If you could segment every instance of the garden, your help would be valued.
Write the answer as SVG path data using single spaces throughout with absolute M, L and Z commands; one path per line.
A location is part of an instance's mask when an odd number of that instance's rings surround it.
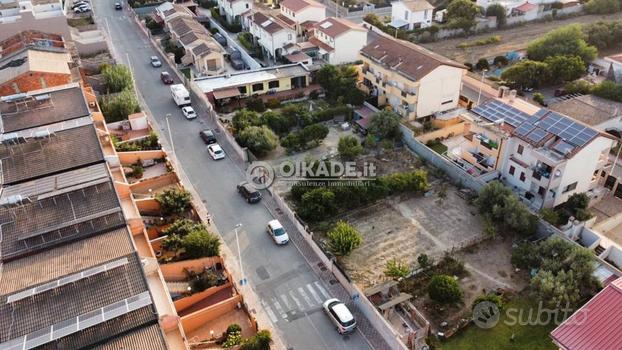
M 107 93 L 100 97 L 98 102 L 106 122 L 111 123 L 127 119 L 130 114 L 140 112 L 140 107 L 134 90 L 133 79 L 130 71 L 128 67 L 124 65 L 111 65 L 105 64 L 100 67 L 100 73 L 104 82 L 104 86 Z

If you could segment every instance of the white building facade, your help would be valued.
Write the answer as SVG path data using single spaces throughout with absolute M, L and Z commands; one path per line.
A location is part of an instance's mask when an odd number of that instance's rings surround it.
M 321 57 L 330 64 L 336 65 L 354 62 L 358 59 L 358 53 L 367 43 L 367 30 L 361 26 L 343 18 L 338 18 L 330 17 L 316 24 L 311 31 L 309 42 L 318 46 Z
M 281 21 L 274 17 L 266 15 L 258 11 L 249 17 L 249 30 L 257 42 L 262 48 L 264 52 L 274 59 L 278 58 L 283 55 L 283 47 L 292 43 L 296 43 L 296 32 Z
M 434 6 L 424 0 L 400 0 L 402 1 L 391 2 L 391 26 L 398 28 L 402 28 L 406 30 L 411 30 L 419 28 L 426 28 L 432 25 Z
M 253 4 L 252 0 L 218 0 L 218 6 L 221 16 L 224 16 L 229 24 L 242 23 L 242 18 L 243 14 L 253 9 Z

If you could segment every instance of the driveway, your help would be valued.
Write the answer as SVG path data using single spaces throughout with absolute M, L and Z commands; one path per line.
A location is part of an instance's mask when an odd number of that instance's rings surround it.
M 108 32 L 114 47 L 110 50 L 122 63 L 130 66 L 134 74 L 136 86 L 151 114 L 152 122 L 161 136 L 168 138 L 165 115 L 170 114 L 170 130 L 177 159 L 208 209 L 226 244 L 233 252 L 237 252 L 234 230 L 236 223 L 243 224 L 239 241 L 243 268 L 249 283 L 241 289 L 252 288 L 260 298 L 265 310 L 289 349 L 371 349 L 360 332 L 344 337 L 340 337 L 321 310 L 321 302 L 331 295 L 331 290 L 308 265 L 305 259 L 292 244 L 282 247 L 275 246 L 265 232 L 265 224 L 273 218 L 264 205 L 249 205 L 236 194 L 236 184 L 244 180 L 244 172 L 228 157 L 220 162 L 209 159 L 204 145 L 198 136 L 199 131 L 209 126 L 211 122 L 206 119 L 205 106 L 198 104 L 195 96 L 193 105 L 201 117 L 191 121 L 185 120 L 173 101 L 169 88 L 159 81 L 159 72 L 163 70 L 174 71 L 164 60 L 162 68 L 156 69 L 149 65 L 148 58 L 154 55 L 158 56 L 157 52 L 126 12 L 115 11 L 112 3 L 102 0 L 94 0 L 95 13 L 100 27 Z M 222 136 L 217 136 L 226 153 L 234 154 Z

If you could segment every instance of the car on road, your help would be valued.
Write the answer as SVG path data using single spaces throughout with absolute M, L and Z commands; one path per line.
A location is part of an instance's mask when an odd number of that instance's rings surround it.
M 173 84 L 174 81 L 173 80 L 169 73 L 165 71 L 164 71 L 160 73 L 160 78 L 163 83 L 167 85 Z
M 237 185 L 237 190 L 248 203 L 257 203 L 261 200 L 262 196 L 260 192 L 250 184 L 247 182 L 243 182 Z
M 327 300 L 323 304 L 323 308 L 325 312 L 331 320 L 336 327 L 338 332 L 341 334 L 345 334 L 350 333 L 354 331 L 356 327 L 356 322 L 352 314 L 345 304 L 336 298 L 332 298 Z
M 91 8 L 88 6 L 78 6 L 80 7 L 76 7 L 73 11 L 77 14 L 86 13 L 91 11 Z
M 287 244 L 289 242 L 289 238 L 287 232 L 279 221 L 275 219 L 268 222 L 266 230 L 268 234 L 269 234 L 276 244 L 281 245 Z
M 209 153 L 213 160 L 217 160 L 226 158 L 225 157 L 225 153 L 220 146 L 216 143 L 207 146 L 208 153 Z
M 213 130 L 209 129 L 204 129 L 206 130 L 202 130 L 199 134 L 204 143 L 209 145 L 210 144 L 216 143 L 217 141 L 215 136 Z
M 182 112 L 186 119 L 190 120 L 191 119 L 195 119 L 197 116 L 196 112 L 194 110 L 191 106 L 184 106 L 186 107 L 182 107 Z
M 156 56 L 151 56 L 150 58 L 150 62 L 153 67 L 157 68 L 162 66 L 162 64 L 158 57 Z
M 122 10 L 122 4 L 119 2 L 115 2 L 115 10 Z
M 74 2 L 72 6 L 71 7 L 72 10 L 74 10 L 80 7 L 90 6 L 90 4 L 88 2 L 84 1 L 77 1 L 79 2 Z

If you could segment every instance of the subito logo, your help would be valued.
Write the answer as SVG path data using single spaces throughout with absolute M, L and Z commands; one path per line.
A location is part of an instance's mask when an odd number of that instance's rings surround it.
M 473 307 L 473 312 L 472 319 L 475 325 L 479 327 L 484 329 L 488 329 L 493 327 L 499 322 L 500 316 L 500 311 L 496 304 L 488 301 L 482 301 Z

